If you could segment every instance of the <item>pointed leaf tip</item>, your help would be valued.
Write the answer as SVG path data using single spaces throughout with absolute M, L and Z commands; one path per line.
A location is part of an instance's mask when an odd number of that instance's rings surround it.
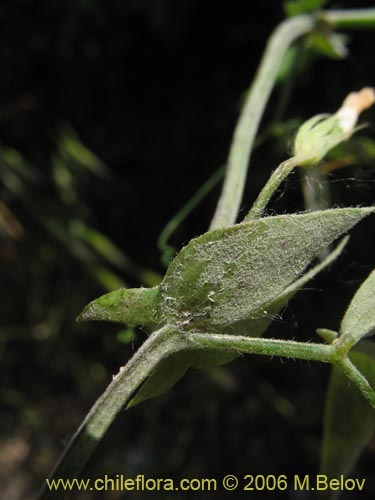
M 239 224 L 228 228 L 213 230 L 191 241 L 177 256 L 170 266 L 160 287 L 163 312 L 167 321 L 183 328 L 211 332 L 227 331 L 231 326 L 248 319 L 259 319 L 259 311 L 279 295 L 299 277 L 311 261 L 326 247 L 375 209 L 371 208 L 353 208 L 333 209 L 296 215 L 288 215 L 269 217 Z
M 77 322 L 92 321 L 105 321 L 126 324 L 132 326 L 143 325 L 152 327 L 158 323 L 160 319 L 159 300 L 159 287 L 154 288 L 120 289 L 101 296 L 88 304 L 77 318 Z

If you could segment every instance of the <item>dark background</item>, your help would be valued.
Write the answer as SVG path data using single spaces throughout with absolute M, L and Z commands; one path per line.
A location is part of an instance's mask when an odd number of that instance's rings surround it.
M 3 0 L 0 6 L 0 127 L 1 159 L 0 199 L 13 230 L 0 232 L 0 332 L 2 369 L 0 456 L 0 471 L 8 500 L 27 498 L 38 488 L 81 420 L 120 366 L 146 337 L 140 330 L 135 340 L 115 326 L 100 324 L 78 325 L 73 320 L 87 302 L 121 282 L 133 286 L 148 285 L 144 269 L 164 273 L 156 243 L 163 226 L 217 168 L 225 162 L 241 102 L 254 74 L 269 34 L 284 17 L 281 3 L 273 1 L 251 2 L 147 0 L 93 0 L 59 1 Z M 92 459 L 86 475 L 145 474 L 151 477 L 220 477 L 226 474 L 315 474 L 318 469 L 324 394 L 329 372 L 327 366 L 246 356 L 212 374 L 192 372 L 164 397 L 145 403 L 119 417 Z M 272 327 L 268 335 L 311 340 L 316 327 L 337 328 L 350 297 L 374 265 L 374 220 L 357 227 L 344 256 L 287 307 L 282 321 Z M 336 110 L 348 92 L 374 83 L 373 52 L 375 32 L 351 31 L 348 58 L 334 60 L 311 54 L 295 78 L 281 120 L 304 119 L 318 113 Z M 331 174 L 333 206 L 373 204 L 375 192 L 375 156 Z M 242 213 L 247 209 L 271 171 L 286 155 L 288 134 L 268 137 L 253 155 Z M 177 248 L 207 229 L 219 194 L 217 187 L 176 231 L 171 240 Z M 61 145 L 66 130 L 73 130 L 88 149 L 103 162 L 100 176 L 78 165 Z M 272 208 L 279 213 L 304 209 L 296 174 L 288 181 L 288 189 Z M 82 224 L 96 230 L 124 251 L 120 260 L 103 256 L 82 229 Z M 368 446 L 353 475 L 368 477 L 368 495 L 375 491 L 373 477 L 375 446 Z M 265 130 L 280 100 L 280 86 L 273 94 L 261 130 Z M 15 162 L 22 174 L 9 167 L 10 150 L 19 152 Z M 365 114 L 371 125 L 364 134 L 373 138 L 374 111 Z M 95 496 L 81 493 L 77 498 L 121 498 L 119 494 Z M 330 2 L 330 8 L 351 7 L 354 2 Z M 372 2 L 360 1 L 354 7 L 372 6 Z M 133 494 L 125 497 L 135 499 L 147 494 Z M 191 498 L 181 494 L 172 498 Z

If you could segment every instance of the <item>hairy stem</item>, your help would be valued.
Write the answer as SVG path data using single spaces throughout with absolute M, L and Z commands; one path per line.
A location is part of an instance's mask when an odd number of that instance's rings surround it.
M 375 392 L 367 380 L 362 374 L 350 360 L 346 355 L 344 358 L 336 363 L 338 366 L 344 373 L 358 388 L 361 393 L 375 410 Z
M 166 327 L 153 333 L 114 378 L 103 394 L 94 405 L 76 432 L 50 477 L 51 478 L 74 478 L 78 477 L 100 441 L 118 414 L 126 405 L 143 382 L 163 359 L 175 352 L 180 351 L 186 348 L 186 343 L 181 336 L 177 334 L 173 335 L 171 328 Z M 64 496 L 64 492 L 50 491 L 45 485 L 39 500 L 56 499 Z
M 210 229 L 229 226 L 235 223 L 242 198 L 246 177 L 248 164 L 256 133 L 265 107 L 277 77 L 285 53 L 294 40 L 311 31 L 315 25 L 315 20 L 313 16 L 302 15 L 285 20 L 275 30 L 268 43 L 258 70 L 244 105 L 234 133 L 229 155 L 226 174 L 220 199 L 211 223 Z
M 269 40 L 258 70 L 243 107 L 233 137 L 227 164 L 227 169 L 220 199 L 210 226 L 211 229 L 229 226 L 235 223 L 241 202 L 247 173 L 248 165 L 255 138 L 264 109 L 276 80 L 283 57 L 290 46 L 297 38 L 313 30 L 317 21 L 329 24 L 334 28 L 355 29 L 375 28 L 375 8 L 362 9 L 322 11 L 315 15 L 303 15 L 290 18 L 284 21 L 278 26 Z
M 130 400 L 136 391 L 162 360 L 175 353 L 186 349 L 228 351 L 239 353 L 249 353 L 337 363 L 344 372 L 358 387 L 375 409 L 375 394 L 366 380 L 347 357 L 338 360 L 334 345 L 312 344 L 281 340 L 241 337 L 217 334 L 179 333 L 167 326 L 152 334 L 114 379 L 92 408 L 75 434 L 52 475 L 56 478 L 77 478 L 96 447 L 120 411 Z M 320 12 L 318 16 L 304 15 L 288 19 L 279 25 L 269 40 L 258 71 L 241 113 L 234 135 L 229 155 L 227 170 L 220 199 L 211 224 L 211 229 L 229 226 L 235 223 L 242 198 L 248 164 L 256 133 L 265 107 L 277 77 L 283 57 L 294 40 L 314 29 L 317 20 L 328 23 L 335 27 L 356 28 L 375 26 L 375 9 L 360 9 L 362 10 Z M 281 165 L 274 173 L 262 191 L 247 218 L 255 218 L 261 215 L 270 198 L 282 181 L 295 166 L 291 159 Z M 65 492 L 49 491 L 46 487 L 41 493 L 40 499 L 59 498 Z
M 331 363 L 336 363 L 359 389 L 364 396 L 375 409 L 375 393 L 364 376 L 357 369 L 345 355 L 344 359 L 339 359 L 334 345 L 307 343 L 286 340 L 255 338 L 222 334 L 190 333 L 179 332 L 173 327 L 167 326 L 154 332 L 116 376 L 103 394 L 94 405 L 77 431 L 50 477 L 57 479 L 77 478 L 91 456 L 96 447 L 118 414 L 130 400 L 135 392 L 161 361 L 174 353 L 185 350 L 202 352 L 204 350 L 264 355 Z M 57 499 L 64 496 L 63 490 L 57 491 L 48 490 L 46 483 L 39 500 Z
M 319 344 L 313 343 L 305 343 L 287 340 L 252 338 L 241 336 L 237 336 L 217 334 L 206 334 L 192 333 L 187 335 L 187 340 L 196 348 L 206 349 L 223 352 L 223 351 L 241 353 L 254 354 L 324 362 L 328 363 L 337 364 L 347 377 L 351 381 L 357 386 L 361 393 L 369 402 L 375 410 L 375 392 L 367 380 L 354 365 L 347 356 L 339 359 L 334 345 Z
M 163 229 L 158 238 L 157 245 L 162 254 L 162 263 L 167 266 L 169 265 L 171 258 L 176 254 L 176 249 L 174 248 L 168 243 L 171 236 L 176 229 L 196 207 L 219 182 L 224 176 L 225 165 L 214 172 L 210 178 L 200 186 L 196 192 L 182 207 L 169 221 Z
M 274 193 L 283 181 L 292 171 L 298 164 L 298 161 L 296 157 L 293 157 L 280 164 L 272 174 L 266 184 L 261 191 L 257 198 L 252 207 L 246 216 L 244 220 L 252 220 L 260 218 L 262 216 L 263 212 Z
M 284 357 L 289 358 L 320 361 L 323 362 L 332 362 L 334 354 L 334 348 L 330 345 L 310 343 L 305 343 L 287 340 L 256 338 L 219 334 L 213 334 L 189 333 L 186 337 L 190 344 L 196 348 L 213 350 L 216 351 L 222 351 Z

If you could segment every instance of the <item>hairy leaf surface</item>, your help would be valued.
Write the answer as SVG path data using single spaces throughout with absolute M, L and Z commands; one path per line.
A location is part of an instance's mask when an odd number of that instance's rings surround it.
M 77 318 L 78 321 L 106 321 L 119 323 L 133 326 L 142 325 L 153 327 L 159 322 L 159 309 L 160 295 L 158 287 L 153 288 L 143 288 L 131 289 L 121 288 L 117 290 L 101 296 L 88 304 Z
M 345 314 L 341 324 L 341 337 L 345 337 L 349 339 L 354 343 L 375 331 L 375 271 L 373 271 L 363 283 L 354 296 Z
M 227 331 L 249 319 L 261 321 L 263 308 L 278 296 L 302 274 L 308 264 L 328 245 L 373 210 L 366 208 L 330 209 L 329 210 L 296 215 L 268 217 L 209 232 L 191 241 L 177 256 L 170 266 L 160 287 L 161 295 L 161 308 L 165 323 L 174 324 L 184 330 L 194 330 L 210 332 Z

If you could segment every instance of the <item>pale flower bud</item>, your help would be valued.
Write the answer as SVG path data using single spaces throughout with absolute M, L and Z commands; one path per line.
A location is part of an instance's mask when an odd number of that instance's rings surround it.
M 358 92 L 353 92 L 348 95 L 344 101 L 342 107 L 338 110 L 337 115 L 339 119 L 341 127 L 344 132 L 348 132 L 352 131 L 357 122 L 359 114 L 374 104 L 375 100 L 375 89 L 370 87 L 366 87 Z
M 294 146 L 294 156 L 298 158 L 299 166 L 309 166 L 317 164 L 326 154 L 330 150 L 341 142 L 347 139 L 356 131 L 355 127 L 360 113 L 370 107 L 375 103 L 375 89 L 368 87 L 364 87 L 360 92 L 353 92 L 348 95 L 344 101 L 342 106 L 334 115 L 318 115 L 305 122 L 299 129 L 296 136 Z

